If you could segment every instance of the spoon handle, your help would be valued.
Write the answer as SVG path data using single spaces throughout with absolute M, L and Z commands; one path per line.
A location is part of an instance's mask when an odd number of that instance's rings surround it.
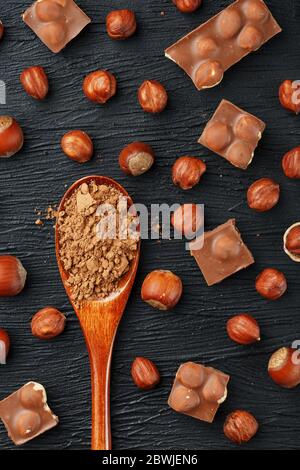
M 119 320 L 117 315 L 110 314 L 110 310 L 105 312 L 100 306 L 99 308 L 91 309 L 83 315 L 80 315 L 80 321 L 85 337 L 89 354 L 91 371 L 92 395 L 92 450 L 111 450 L 112 446 L 111 441 L 110 416 L 110 377 L 111 359 L 114 340 Z

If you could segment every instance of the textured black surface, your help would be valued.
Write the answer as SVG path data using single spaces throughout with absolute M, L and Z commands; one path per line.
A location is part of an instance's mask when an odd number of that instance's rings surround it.
M 29 273 L 27 287 L 19 297 L 0 300 L 0 327 L 6 327 L 11 336 L 12 348 L 7 366 L 0 367 L 0 399 L 30 380 L 39 381 L 47 388 L 50 405 L 60 418 L 60 426 L 26 445 L 27 449 L 84 449 L 90 447 L 90 387 L 88 358 L 80 328 L 60 281 L 55 259 L 53 229 L 50 223 L 43 228 L 35 226 L 34 208 L 45 209 L 49 203 L 57 203 L 68 186 L 77 179 L 88 174 L 103 174 L 114 178 L 124 185 L 137 202 L 147 203 L 200 202 L 206 205 L 206 228 L 210 229 L 232 217 L 236 217 L 238 226 L 257 260 L 254 266 L 214 287 L 207 288 L 200 272 L 180 241 L 144 241 L 137 280 L 116 340 L 112 369 L 112 432 L 114 449 L 231 449 L 235 447 L 223 436 L 222 427 L 226 414 L 236 408 L 246 408 L 257 416 L 262 428 L 256 438 L 243 448 L 250 449 L 300 449 L 300 389 L 289 391 L 276 387 L 268 377 L 266 369 L 269 356 L 275 349 L 300 337 L 299 294 L 299 266 L 288 258 L 281 249 L 284 229 L 299 219 L 299 182 L 286 179 L 281 170 L 281 156 L 300 142 L 299 118 L 282 109 L 277 98 L 278 85 L 286 78 L 299 79 L 299 34 L 300 6 L 298 0 L 268 0 L 268 4 L 284 31 L 255 54 L 249 56 L 229 71 L 219 88 L 197 93 L 191 81 L 175 64 L 164 58 L 163 49 L 231 2 L 204 0 L 202 8 L 192 15 L 182 15 L 169 0 L 123 0 L 111 2 L 103 0 L 80 0 L 79 4 L 94 22 L 59 55 L 53 55 L 22 22 L 20 15 L 31 1 L 0 0 L 0 16 L 6 27 L 6 36 L 0 46 L 0 79 L 7 83 L 7 104 L 0 106 L 0 113 L 14 115 L 24 128 L 26 139 L 24 149 L 14 157 L 0 162 L 0 243 L 1 253 L 11 253 L 20 257 Z M 251 167 L 244 173 L 196 144 L 199 135 L 221 98 L 226 98 L 266 121 L 267 128 Z M 221 407 L 214 424 L 208 425 L 170 411 L 166 403 L 172 380 L 179 363 L 192 360 L 215 366 L 231 375 L 228 400 Z M 172 269 L 183 278 L 184 296 L 173 312 L 158 312 L 140 300 L 140 287 L 145 274 L 155 268 Z M 152 145 L 157 155 L 157 165 L 150 172 L 136 179 L 124 176 L 118 168 L 117 157 L 122 146 L 134 140 L 142 140 Z M 68 315 L 67 331 L 54 341 L 41 342 L 31 336 L 29 322 L 34 312 L 48 304 L 55 305 Z M 274 177 L 282 186 L 282 196 L 278 207 L 266 214 L 255 214 L 248 209 L 244 193 L 252 181 L 263 176 Z M 98 68 L 107 68 L 117 75 L 119 94 L 105 106 L 92 105 L 82 94 L 82 77 Z M 171 163 L 183 153 L 205 158 L 208 170 L 200 185 L 188 193 L 173 187 L 170 176 Z M 262 341 L 253 347 L 238 347 L 226 337 L 225 324 L 230 315 L 246 311 L 257 317 L 262 329 Z M 89 132 L 95 142 L 96 156 L 91 162 L 82 166 L 68 160 L 60 150 L 60 138 L 67 130 L 80 128 Z M 112 8 L 131 7 L 136 11 L 139 27 L 137 35 L 124 42 L 113 42 L 105 33 L 105 16 Z M 284 298 L 272 303 L 262 300 L 253 288 L 257 272 L 268 266 L 276 267 L 286 272 L 289 288 Z M 136 99 L 137 88 L 144 79 L 158 79 L 164 83 L 169 93 L 169 105 L 165 112 L 157 116 L 148 115 L 141 110 Z M 157 363 L 163 378 L 161 385 L 153 391 L 141 392 L 132 384 L 129 365 L 136 355 L 145 355 Z M 18 74 L 28 65 L 43 65 L 49 76 L 52 94 L 42 103 L 30 99 L 21 88 Z M 0 448 L 13 448 L 2 425 L 0 429 Z

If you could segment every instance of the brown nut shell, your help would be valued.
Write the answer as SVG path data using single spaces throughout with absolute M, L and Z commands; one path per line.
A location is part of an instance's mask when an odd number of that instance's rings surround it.
M 120 167 L 126 174 L 134 176 L 138 176 L 148 171 L 152 167 L 155 158 L 153 149 L 149 145 L 142 142 L 134 142 L 123 148 L 119 156 L 119 163 Z
M 285 154 L 282 160 L 282 167 L 284 172 L 286 176 L 292 179 L 300 179 L 300 146 L 298 146 Z
M 248 189 L 247 194 L 247 201 L 250 208 L 255 210 L 259 212 L 265 212 L 270 210 L 277 205 L 280 195 L 280 186 L 273 180 L 269 178 L 261 178 L 253 183 Z
M 230 339 L 235 342 L 239 344 L 246 345 L 256 342 L 260 340 L 260 329 L 258 324 L 256 320 L 251 316 L 247 314 L 240 314 L 232 317 L 228 320 L 226 325 L 227 333 Z
M 286 292 L 287 288 L 287 282 L 284 274 L 280 271 L 274 268 L 266 268 L 257 276 L 256 281 L 256 290 L 260 295 L 268 300 L 277 300 Z
M 160 381 L 160 375 L 158 370 L 155 364 L 150 360 L 144 357 L 136 357 L 132 364 L 131 371 L 132 378 L 136 386 L 142 389 L 147 390 L 154 388 Z
M 297 81 L 286 80 L 280 85 L 279 92 L 279 99 L 282 106 L 286 109 L 290 110 L 296 114 L 300 114 L 300 83 Z
M 24 141 L 24 137 L 23 132 L 20 126 L 15 119 L 9 116 L 0 116 L 0 158 L 8 158 L 12 156 L 18 152 L 22 148 Z
M 145 80 L 139 88 L 138 93 L 138 100 L 143 110 L 150 113 L 159 113 L 163 111 L 167 105 L 168 97 L 167 93 L 163 85 L 159 82 L 155 80 Z
M 99 70 L 92 72 L 85 77 L 83 84 L 83 91 L 85 95 L 89 100 L 100 104 L 104 104 L 112 97 L 116 94 L 117 84 L 116 79 L 114 75 L 108 71 L 104 70 Z
M 283 242 L 284 250 L 291 259 L 296 262 L 300 262 L 300 222 L 297 222 L 288 228 L 285 233 L 283 238 Z
M 206 164 L 201 160 L 194 157 L 186 156 L 182 156 L 176 160 L 172 168 L 172 179 L 174 184 L 179 186 L 181 189 L 186 190 L 193 188 L 194 186 L 198 184 L 202 176 L 206 171 Z
M 26 93 L 30 96 L 38 100 L 43 100 L 47 96 L 49 89 L 49 85 L 47 76 L 44 70 L 41 66 L 33 66 L 23 70 L 20 76 L 20 81 Z
M 288 347 L 282 347 L 273 353 L 269 361 L 268 366 L 268 371 L 269 375 L 276 384 L 284 388 L 293 388 L 300 384 L 300 365 L 299 350 Z
M 239 444 L 245 443 L 252 439 L 257 432 L 259 427 L 259 425 L 256 419 L 252 414 L 247 411 L 243 410 L 236 410 L 228 415 L 224 424 L 224 428 L 223 428 L 225 436 L 233 442 Z
M 153 307 L 162 310 L 168 310 L 174 308 L 181 298 L 182 292 L 182 282 L 179 277 L 170 271 L 166 270 L 156 270 L 149 273 L 146 277 L 142 285 L 141 294 L 142 299 Z
M 118 40 L 122 40 L 126 39 L 130 37 L 135 33 L 137 25 L 135 15 L 133 11 L 126 9 L 121 10 L 116 10 L 112 11 L 107 15 L 106 20 L 106 29 L 109 36 L 113 39 Z
M 191 13 L 197 10 L 200 6 L 202 2 L 202 0 L 173 0 L 173 2 L 177 8 L 177 9 L 183 13 Z
M 37 312 L 33 317 L 31 321 L 31 328 L 32 334 L 40 339 L 45 339 L 43 340 L 51 339 L 59 335 L 64 331 L 66 322 L 66 317 L 60 311 L 53 307 L 48 306 Z
M 62 137 L 61 142 L 61 147 L 64 153 L 71 159 L 80 163 L 88 162 L 92 157 L 93 153 L 93 143 L 91 139 L 88 134 L 83 131 L 79 130 L 74 130 L 67 133 Z
M 17 257 L 9 255 L 0 255 L 0 297 L 6 297 L 18 295 L 23 289 L 25 284 L 27 273 L 23 266 L 21 262 Z
M 6 364 L 6 359 L 9 351 L 10 345 L 10 339 L 8 334 L 5 330 L 0 328 L 0 365 Z

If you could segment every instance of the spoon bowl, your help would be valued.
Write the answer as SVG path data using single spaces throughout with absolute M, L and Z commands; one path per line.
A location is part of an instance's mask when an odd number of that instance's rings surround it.
M 131 262 L 128 272 L 121 278 L 117 290 L 104 299 L 88 300 L 82 301 L 78 307 L 73 302 L 70 288 L 67 284 L 68 274 L 64 269 L 60 255 L 59 234 L 60 229 L 56 228 L 56 256 L 59 270 L 65 289 L 79 321 L 85 337 L 89 355 L 91 370 L 92 396 L 92 450 L 111 450 L 110 409 L 110 376 L 111 360 L 114 341 L 118 326 L 126 306 L 136 275 L 140 252 L 140 240 L 135 257 Z M 97 185 L 105 185 L 112 186 L 117 189 L 127 198 L 129 208 L 133 202 L 124 188 L 114 180 L 103 176 L 89 176 L 76 181 L 66 192 L 62 199 L 58 209 L 59 213 L 64 210 L 66 202 L 77 188 L 84 183 L 95 181 Z

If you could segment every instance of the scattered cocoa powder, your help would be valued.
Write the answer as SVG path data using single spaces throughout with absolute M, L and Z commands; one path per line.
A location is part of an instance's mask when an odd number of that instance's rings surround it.
M 57 218 L 58 212 L 56 206 L 53 206 L 49 205 L 47 209 L 42 211 L 36 208 L 34 211 L 35 211 L 35 213 L 38 217 L 35 221 L 35 225 L 43 227 L 45 223 L 45 221 L 49 221 L 53 220 Z
M 65 204 L 64 211 L 58 212 L 57 227 L 59 235 L 60 253 L 64 269 L 69 276 L 67 282 L 71 289 L 74 304 L 78 307 L 82 300 L 90 300 L 104 298 L 113 292 L 117 290 L 119 281 L 128 270 L 138 248 L 138 235 L 136 230 L 129 231 L 129 236 L 127 230 L 131 223 L 135 226 L 137 221 L 135 216 L 126 212 L 124 222 L 129 224 L 124 229 L 120 214 L 120 199 L 122 195 L 115 187 L 104 185 L 98 185 L 93 180 L 89 184 L 84 183 L 76 190 L 72 194 Z M 115 214 L 116 223 L 111 225 L 116 228 L 115 235 L 106 232 L 107 222 Z

